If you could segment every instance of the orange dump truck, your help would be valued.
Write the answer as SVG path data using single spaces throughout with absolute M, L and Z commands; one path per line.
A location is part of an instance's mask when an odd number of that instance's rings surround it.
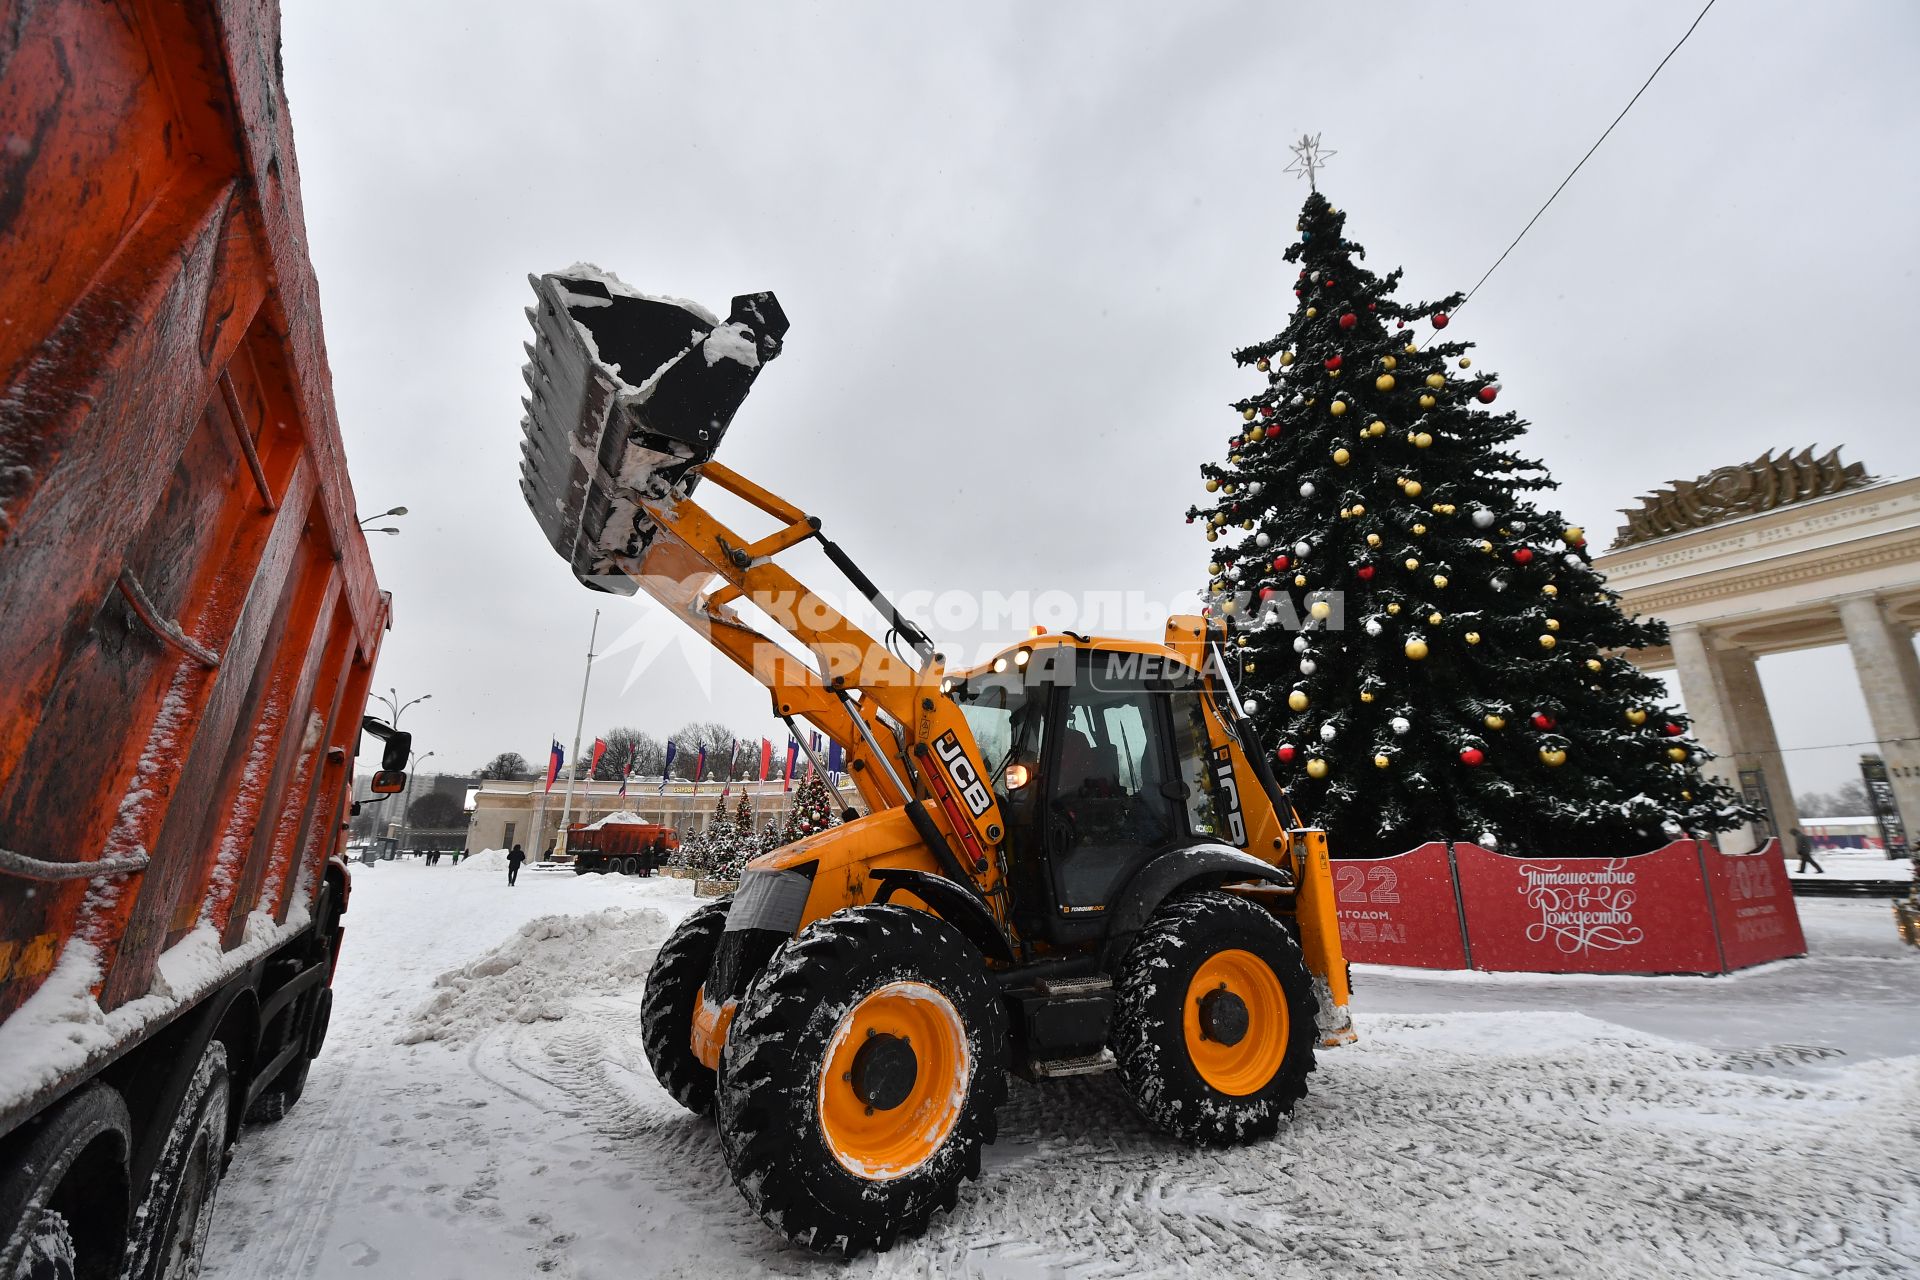
M 680 846 L 677 834 L 671 827 L 640 821 L 602 820 L 593 824 L 575 824 L 568 829 L 567 850 L 574 856 L 574 873 L 583 875 L 588 873 L 649 874 Z
M 0 7 L 0 491 L 0 1109 L 0 1277 L 195 1275 L 227 1149 L 244 1119 L 275 1120 L 299 1097 L 325 1032 L 349 884 L 341 851 L 369 678 L 389 613 L 356 521 L 332 396 L 280 68 L 277 6 L 267 0 L 44 0 Z M 373 721 L 389 769 L 405 769 L 405 740 Z

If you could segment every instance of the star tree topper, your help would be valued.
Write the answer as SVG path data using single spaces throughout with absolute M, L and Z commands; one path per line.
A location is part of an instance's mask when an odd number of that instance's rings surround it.
M 1327 159 L 1339 153 L 1334 150 L 1321 147 L 1321 134 L 1303 135 L 1299 142 L 1290 146 L 1295 158 L 1284 171 L 1303 174 L 1308 180 L 1312 190 L 1318 190 L 1315 180 L 1317 171 L 1325 166 Z

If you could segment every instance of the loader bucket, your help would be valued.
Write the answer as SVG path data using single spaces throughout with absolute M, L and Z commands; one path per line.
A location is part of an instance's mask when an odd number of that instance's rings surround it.
M 639 504 L 685 497 L 717 447 L 763 363 L 777 355 L 789 324 L 772 292 L 737 296 L 725 322 L 693 303 L 641 294 L 596 268 L 577 266 L 567 271 L 529 277 L 538 302 L 526 312 L 536 336 L 528 345 L 521 492 L 552 546 L 569 564 L 578 581 L 594 589 L 632 595 L 637 586 L 627 574 L 644 555 L 658 529 Z

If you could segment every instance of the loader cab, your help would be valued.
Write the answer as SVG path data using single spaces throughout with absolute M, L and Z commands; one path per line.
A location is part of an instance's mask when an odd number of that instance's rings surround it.
M 1218 785 L 1204 689 L 1196 672 L 1153 654 L 1063 646 L 1039 650 L 1026 666 L 971 677 L 959 699 L 982 751 L 1007 826 L 1014 923 L 1026 938 L 1071 947 L 1102 940 L 1107 931 L 1106 914 L 1132 877 L 1153 857 L 1204 840 L 1245 846 L 1245 823 L 1228 806 L 1232 790 Z

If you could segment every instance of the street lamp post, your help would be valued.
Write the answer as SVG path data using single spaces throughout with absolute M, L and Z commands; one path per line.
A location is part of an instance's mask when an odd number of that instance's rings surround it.
M 418 774 L 419 766 L 436 753 L 429 751 L 417 757 L 413 763 L 414 767 L 408 773 L 401 817 L 403 838 L 411 838 L 411 819 L 410 815 L 411 795 L 414 781 Z
M 371 694 L 370 700 L 383 704 L 388 710 L 390 715 L 389 723 L 397 730 L 402 713 L 412 706 L 431 699 L 432 695 L 428 694 L 402 702 L 395 688 L 390 687 L 388 695 Z M 404 810 L 410 803 L 413 776 L 419 763 L 434 753 L 430 752 L 409 762 L 407 787 L 403 800 L 403 809 L 398 825 L 399 833 L 404 834 L 408 826 L 408 816 Z
M 389 517 L 398 517 L 405 516 L 409 510 L 404 506 L 397 506 L 384 512 L 365 517 L 356 517 L 359 528 L 364 532 L 370 532 L 396 535 L 401 531 L 397 528 L 388 526 L 369 529 L 368 525 L 373 521 Z

